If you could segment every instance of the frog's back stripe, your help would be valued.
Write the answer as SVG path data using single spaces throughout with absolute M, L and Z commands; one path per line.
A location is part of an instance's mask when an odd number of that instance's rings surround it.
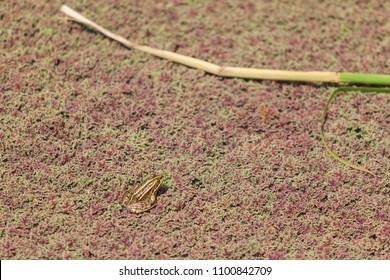
M 163 176 L 161 175 L 156 176 L 155 174 L 152 174 L 142 181 L 141 184 L 137 186 L 132 195 L 130 199 L 130 201 L 134 201 L 133 200 L 136 195 L 137 199 L 138 200 L 142 200 L 153 188 L 154 190 L 149 195 L 153 195 L 162 183 L 162 180 Z M 156 184 L 158 185 L 156 187 L 155 183 Z M 149 184 L 154 184 L 152 185 Z

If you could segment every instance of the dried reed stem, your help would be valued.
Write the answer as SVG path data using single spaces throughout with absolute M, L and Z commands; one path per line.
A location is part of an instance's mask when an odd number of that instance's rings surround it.
M 321 82 L 339 82 L 339 75 L 335 72 L 307 72 L 293 71 L 275 70 L 232 67 L 224 67 L 198 59 L 168 51 L 161 50 L 146 46 L 136 44 L 127 40 L 121 36 L 115 34 L 106 29 L 73 10 L 64 4 L 61 8 L 61 12 L 68 16 L 72 20 L 90 27 L 97 31 L 129 48 L 135 49 L 166 59 L 213 74 L 218 76 L 243 78 L 252 79 L 282 80 L 287 81 L 298 81 Z

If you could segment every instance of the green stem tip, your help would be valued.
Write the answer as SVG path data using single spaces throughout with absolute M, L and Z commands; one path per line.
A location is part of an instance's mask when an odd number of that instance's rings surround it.
M 372 74 L 352 73 L 339 73 L 339 81 L 343 83 L 364 84 L 377 85 L 381 85 L 390 86 L 390 75 Z

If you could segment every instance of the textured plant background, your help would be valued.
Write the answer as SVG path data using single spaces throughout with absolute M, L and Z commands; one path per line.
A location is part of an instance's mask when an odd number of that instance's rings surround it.
M 319 138 L 319 124 L 329 91 L 326 85 L 220 78 L 136 51 L 129 50 L 73 22 L 66 21 L 59 11 L 62 1 L 0 1 L 0 247 L 0 259 L 390 259 L 390 160 L 389 96 L 354 94 L 340 95 L 331 108 L 325 134 L 333 148 L 345 158 L 363 165 L 378 174 L 377 179 L 336 162 L 326 154 Z M 135 42 L 192 56 L 222 65 L 278 69 L 360 72 L 390 74 L 390 8 L 387 1 L 344 1 L 336 5 L 334 1 L 256 1 L 241 3 L 237 1 L 83 1 L 69 0 L 66 4 L 111 30 Z M 171 176 L 159 194 L 157 208 L 141 215 L 131 215 L 122 210 L 118 202 L 125 190 L 153 171 L 167 171 Z

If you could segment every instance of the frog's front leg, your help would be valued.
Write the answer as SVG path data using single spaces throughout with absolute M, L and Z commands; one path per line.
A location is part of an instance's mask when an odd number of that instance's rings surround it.
M 134 202 L 127 205 L 126 208 L 130 213 L 134 213 L 137 214 L 142 213 L 148 211 L 153 208 L 157 205 L 157 197 L 153 194 L 150 198 L 150 199 L 138 201 L 139 202 Z

